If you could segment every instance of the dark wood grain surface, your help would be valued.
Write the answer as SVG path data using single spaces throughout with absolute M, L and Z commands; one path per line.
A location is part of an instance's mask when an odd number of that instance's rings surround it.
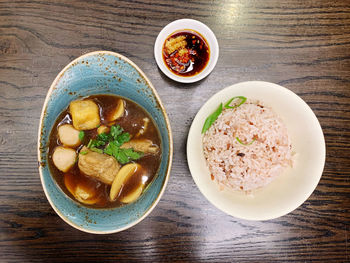
M 0 262 L 87 262 L 91 261 L 208 262 L 349 262 L 350 188 L 350 0 L 316 1 L 241 0 L 231 1 L 158 1 L 134 0 L 112 1 L 35 1 L 9 0 L 0 2 Z M 61 69 L 73 59 L 85 53 L 97 50 L 111 50 L 129 57 L 146 73 L 156 88 L 166 108 L 172 124 L 174 139 L 174 159 L 170 180 L 165 193 L 160 202 L 151 214 L 135 227 L 120 233 L 108 235 L 94 235 L 81 232 L 69 226 L 56 215 L 46 199 L 40 183 L 36 151 L 38 126 L 41 109 L 49 86 Z M 285 86 L 303 98 L 317 115 L 324 132 L 327 148 L 326 164 L 321 181 L 312 195 L 303 205 L 291 213 L 275 220 L 256 222 L 241 220 L 226 215 L 211 205 L 199 192 L 188 170 L 185 149 L 187 135 L 192 120 L 203 103 L 212 95 L 226 86 L 246 80 L 265 80 Z M 177 84 L 161 74 L 154 59 L 153 46 L 159 31 L 168 23 L 179 18 L 193 18 L 206 23 L 216 34 L 220 47 L 220 55 L 217 65 L 211 75 L 198 83 L 189 85 Z

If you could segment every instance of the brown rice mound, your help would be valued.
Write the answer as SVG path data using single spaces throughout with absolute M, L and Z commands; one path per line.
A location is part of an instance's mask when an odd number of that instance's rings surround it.
M 279 117 L 274 113 L 272 109 L 259 102 L 247 100 L 244 104 L 234 109 L 223 109 L 222 113 L 215 122 L 205 133 L 203 137 L 203 145 L 204 155 L 211 174 L 212 179 L 217 181 L 220 185 L 229 187 L 234 190 L 239 190 L 248 191 L 265 186 L 282 174 L 285 169 L 293 164 L 292 157 L 292 148 L 290 139 L 287 132 L 287 128 Z M 238 141 L 239 139 L 243 144 Z

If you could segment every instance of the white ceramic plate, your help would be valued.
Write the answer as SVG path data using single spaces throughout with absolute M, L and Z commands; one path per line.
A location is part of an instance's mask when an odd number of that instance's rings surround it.
M 291 91 L 276 84 L 258 81 L 250 81 L 236 84 L 220 91 L 210 98 L 201 108 L 194 119 L 189 132 L 187 144 L 187 155 L 190 171 L 195 182 L 202 193 L 213 205 L 228 214 L 238 218 L 253 220 L 267 220 L 282 216 L 292 211 L 301 205 L 312 194 L 318 183 L 323 171 L 325 160 L 325 142 L 321 127 L 315 115 L 311 109 L 301 98 Z M 235 96 L 244 96 L 248 98 L 260 100 L 275 111 L 283 120 L 287 127 L 292 143 L 292 149 L 296 154 L 296 160 L 294 166 L 286 170 L 283 174 L 270 184 L 253 192 L 250 196 L 243 192 L 233 191 L 228 189 L 220 190 L 216 182 L 211 180 L 210 173 L 207 167 L 202 148 L 202 138 L 201 131 L 206 118 L 222 103 Z
M 212 71 L 216 64 L 218 59 L 219 53 L 219 49 L 218 42 L 213 32 L 204 24 L 196 20 L 190 19 L 181 19 L 172 22 L 163 28 L 159 34 L 156 40 L 154 48 L 154 55 L 158 66 L 165 75 L 174 80 L 179 82 L 186 83 L 192 83 L 200 80 L 207 76 Z M 208 63 L 204 69 L 198 74 L 190 77 L 185 77 L 177 75 L 170 71 L 166 65 L 163 59 L 162 55 L 162 51 L 163 45 L 166 39 L 175 32 L 179 30 L 184 30 L 186 29 L 193 30 L 201 34 L 207 41 L 209 46 L 210 52 L 210 57 Z

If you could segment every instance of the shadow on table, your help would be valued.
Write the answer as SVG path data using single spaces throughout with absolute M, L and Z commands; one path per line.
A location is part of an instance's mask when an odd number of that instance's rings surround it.
M 208 78 L 206 77 L 199 81 L 192 83 L 181 83 L 173 80 L 168 77 L 157 67 L 159 74 L 164 81 L 170 86 L 171 86 L 182 89 L 187 89 L 194 88 L 202 84 Z

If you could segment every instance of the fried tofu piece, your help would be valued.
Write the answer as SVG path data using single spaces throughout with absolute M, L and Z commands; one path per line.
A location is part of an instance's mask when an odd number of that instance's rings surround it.
M 88 130 L 93 129 L 99 126 L 100 124 L 99 108 L 95 102 L 91 100 L 77 100 L 71 102 L 69 108 L 70 113 L 72 117 L 73 123 L 74 128 L 78 130 Z
M 88 176 L 92 177 L 106 184 L 111 185 L 114 179 L 120 168 L 120 165 L 115 158 L 106 154 L 98 153 L 90 150 L 86 147 L 83 147 L 81 150 L 79 155 L 78 166 L 81 172 L 82 172 Z

